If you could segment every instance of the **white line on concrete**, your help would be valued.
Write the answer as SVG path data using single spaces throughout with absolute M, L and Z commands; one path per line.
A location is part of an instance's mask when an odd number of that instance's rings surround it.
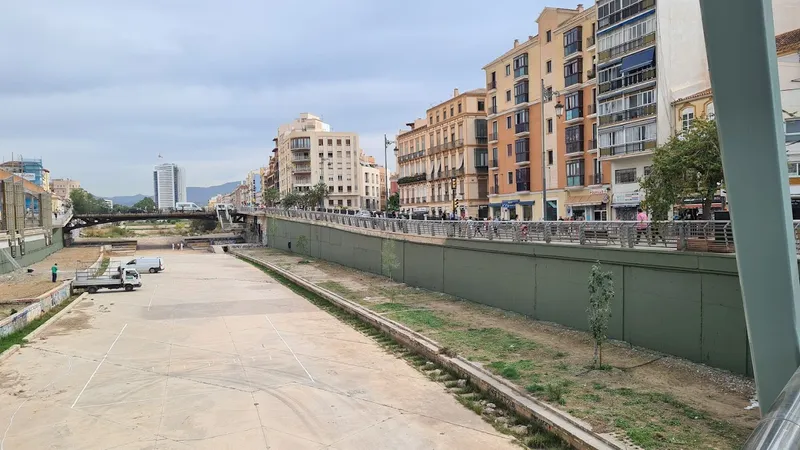
M 128 324 L 126 323 L 103 357 L 90 377 L 87 381 L 85 385 L 76 398 L 73 404 L 72 403 L 71 409 L 74 408 L 80 398 L 94 377 L 112 349 L 119 339 L 126 328 Z
M 151 295 L 147 309 L 149 312 L 151 307 L 155 293 L 158 288 L 158 284 L 156 284 L 154 288 L 153 292 Z
M 9 423 L 3 435 L 2 440 L 0 440 L 0 450 L 4 450 L 4 442 L 11 427 L 14 419 L 17 414 L 26 403 L 31 399 L 35 397 L 35 395 L 29 397 L 21 403 L 9 419 Z M 36 394 L 40 392 L 45 390 L 53 384 L 59 379 L 70 373 L 72 366 L 72 358 L 68 356 L 68 370 L 59 377 L 54 379 L 44 387 L 38 390 Z
M 271 321 L 267 315 L 264 315 L 274 330 L 281 340 L 286 346 L 290 351 L 298 363 L 308 376 L 312 383 L 315 383 L 315 381 L 311 375 L 288 344 L 283 338 L 279 332 Z M 270 358 L 271 360 L 271 355 Z

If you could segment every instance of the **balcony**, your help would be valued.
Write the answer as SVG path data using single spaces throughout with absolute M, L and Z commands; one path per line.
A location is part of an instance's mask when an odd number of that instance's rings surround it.
M 517 95 L 515 97 L 515 105 L 517 105 L 524 104 L 529 102 L 529 96 L 528 92 L 523 94 Z
M 655 115 L 657 112 L 657 104 L 650 104 L 603 116 L 600 116 L 599 121 L 599 126 L 605 126 L 651 116 Z
M 597 113 L 597 105 L 595 104 L 591 104 L 586 107 L 586 115 L 592 115 Z
M 594 68 L 587 71 L 587 81 L 590 80 L 595 79 L 596 77 L 596 68 L 595 70 Z
M 602 64 L 608 61 L 636 51 L 654 44 L 656 40 L 656 33 L 654 32 L 628 42 L 612 47 L 597 54 L 597 58 L 598 64 Z
M 530 153 L 529 151 L 526 151 L 522 152 L 516 153 L 516 163 L 529 163 L 530 161 Z
M 423 157 L 424 155 L 425 157 L 425 150 L 424 149 L 404 155 L 399 156 L 398 159 L 398 163 L 402 163 Z
M 306 155 L 302 155 L 304 156 L 295 156 L 292 158 L 292 162 L 308 162 L 311 160 L 310 156 Z
M 654 8 L 657 0 L 639 0 L 639 1 L 610 14 L 602 17 L 598 17 L 598 30 L 601 30 L 642 12 Z
M 422 174 L 418 174 L 410 176 L 402 177 L 397 180 L 397 185 L 402 185 L 414 183 L 424 181 L 426 181 L 427 177 L 425 173 L 420 173 Z
M 607 82 L 598 84 L 598 94 L 603 94 L 610 93 L 615 91 L 647 82 L 656 79 L 656 69 L 654 66 L 627 76 L 626 76 Z
M 565 111 L 565 121 L 569 122 L 570 121 L 576 119 L 582 118 L 583 116 L 583 110 L 582 106 L 579 106 Z
M 294 169 L 293 168 L 293 173 L 311 173 L 311 166 L 309 165 L 296 165 Z
M 528 66 L 526 65 L 514 69 L 514 78 L 515 80 L 523 77 L 527 77 L 528 75 Z
M 567 176 L 567 187 L 578 187 L 585 186 L 585 178 L 586 178 L 584 174 L 578 174 L 580 175 Z
M 495 105 L 488 107 L 488 113 L 489 115 L 493 115 L 497 114 L 498 110 L 498 107 Z
M 583 82 L 582 72 L 577 72 L 577 73 L 567 76 L 565 76 L 565 88 L 571 86 L 575 84 L 579 84 Z
M 492 132 L 494 133 L 490 133 L 489 137 L 489 141 L 498 141 L 498 133 L 496 132 Z
M 488 144 L 488 140 L 487 136 L 476 136 L 476 144 L 479 145 L 486 145 Z
M 594 35 L 593 35 L 586 38 L 586 45 L 587 49 L 592 47 L 595 45 L 596 39 Z
M 582 44 L 580 40 L 578 40 L 564 47 L 564 54 L 565 58 L 569 58 L 571 55 L 580 53 L 582 49 Z
M 463 140 L 459 139 L 454 141 L 448 142 L 431 147 L 428 151 L 428 156 L 432 155 L 440 153 L 440 152 L 454 149 L 462 147 L 464 144 Z
M 580 141 L 568 142 L 566 144 L 566 153 L 567 155 L 574 154 L 581 154 L 583 151 L 583 142 L 581 139 Z
M 529 182 L 517 182 L 516 185 L 516 191 L 519 192 L 529 192 L 531 188 L 531 183 Z
M 492 90 L 496 89 L 496 80 L 493 80 L 487 83 L 487 90 Z
M 523 123 L 519 123 L 515 125 L 515 134 L 520 134 L 529 132 L 529 122 L 525 122 Z
M 593 185 L 600 185 L 604 184 L 603 182 L 603 178 L 602 173 L 595 173 L 594 175 L 593 173 L 592 179 Z
M 495 169 L 498 168 L 498 160 L 494 159 L 493 159 L 489 161 L 489 166 L 491 169 Z
M 597 139 L 587 140 L 587 150 L 593 150 L 598 148 L 598 143 Z
M 623 144 L 600 149 L 600 157 L 609 157 L 627 155 L 635 154 L 653 150 L 656 148 L 656 143 L 655 139 L 650 141 L 645 141 L 627 144 Z
M 499 186 L 495 185 L 494 186 L 490 186 L 490 194 L 493 195 L 499 195 L 500 193 L 500 191 Z

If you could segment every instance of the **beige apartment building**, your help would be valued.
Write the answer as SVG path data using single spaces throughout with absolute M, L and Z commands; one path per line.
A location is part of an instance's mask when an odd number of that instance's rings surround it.
M 378 211 L 382 210 L 381 201 L 381 179 L 382 167 L 379 166 L 373 156 L 366 155 L 362 150 L 360 154 L 361 176 L 362 181 L 361 186 L 362 196 L 361 201 L 362 209 L 370 211 Z
M 603 192 L 606 181 L 597 162 L 596 137 L 594 49 L 596 9 L 579 6 L 574 9 L 546 7 L 537 19 L 539 34 L 524 41 L 514 40 L 513 47 L 484 67 L 487 83 L 486 103 L 488 111 L 490 216 L 510 220 L 556 220 L 561 217 L 577 216 L 589 220 L 606 220 L 606 213 L 594 214 L 595 206 L 599 212 L 607 209 L 608 200 Z M 543 182 L 546 181 L 547 197 L 543 199 Z M 544 199 L 547 203 L 547 215 L 544 214 Z
M 70 193 L 74 190 L 80 188 L 80 182 L 76 180 L 66 179 L 52 179 L 51 182 L 51 188 L 53 193 L 58 196 L 64 199 L 68 199 L 70 197 Z
M 359 138 L 356 133 L 346 132 L 333 132 L 331 126 L 316 116 L 308 113 L 303 113 L 293 122 L 279 126 L 277 142 L 279 173 L 279 188 L 282 196 L 292 192 L 301 193 L 322 182 L 328 186 L 329 194 L 325 206 L 329 208 L 340 208 L 363 209 L 361 181 L 362 172 L 359 160 Z
M 396 138 L 397 146 L 396 151 L 401 212 L 424 214 L 436 217 L 454 212 L 463 217 L 488 217 L 487 192 L 488 170 L 485 89 L 478 89 L 462 93 L 455 89 L 452 98 L 427 110 L 425 119 L 420 119 L 408 124 L 411 130 L 401 131 Z

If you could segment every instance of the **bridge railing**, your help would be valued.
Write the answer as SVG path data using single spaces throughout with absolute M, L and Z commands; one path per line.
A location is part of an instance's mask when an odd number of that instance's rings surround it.
M 56 217 L 55 215 L 51 225 L 55 228 L 62 227 L 70 221 L 73 216 L 73 211 L 71 208 L 63 212 L 59 212 Z
M 468 221 L 418 220 L 374 217 L 303 210 L 272 208 L 264 210 L 246 210 L 240 208 L 236 211 L 246 214 L 264 212 L 270 215 L 330 223 L 348 227 L 414 235 L 479 240 L 497 240 L 517 242 L 556 242 L 579 245 L 606 246 L 616 246 L 622 248 L 656 248 L 731 253 L 735 251 L 731 221 L 674 221 L 641 223 L 632 221 Z M 800 230 L 800 221 L 794 221 L 796 236 Z M 795 244 L 796 249 L 800 254 L 800 248 Z

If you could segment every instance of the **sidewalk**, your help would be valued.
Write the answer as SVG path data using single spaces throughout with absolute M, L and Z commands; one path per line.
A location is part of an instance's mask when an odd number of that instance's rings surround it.
M 608 343 L 604 349 L 604 362 L 610 366 L 607 370 L 589 370 L 594 349 L 587 334 L 551 324 L 532 321 L 519 315 L 459 300 L 446 295 L 409 287 L 382 277 L 354 270 L 319 260 L 303 263 L 304 258 L 272 249 L 247 249 L 243 253 L 269 260 L 282 268 L 420 332 L 471 360 L 484 364 L 496 373 L 527 389 L 532 395 L 590 423 L 596 432 L 612 432 L 646 449 L 715 448 L 739 448 L 760 418 L 757 409 L 745 410 L 754 394 L 753 380 L 683 360 L 633 348 L 623 343 Z

